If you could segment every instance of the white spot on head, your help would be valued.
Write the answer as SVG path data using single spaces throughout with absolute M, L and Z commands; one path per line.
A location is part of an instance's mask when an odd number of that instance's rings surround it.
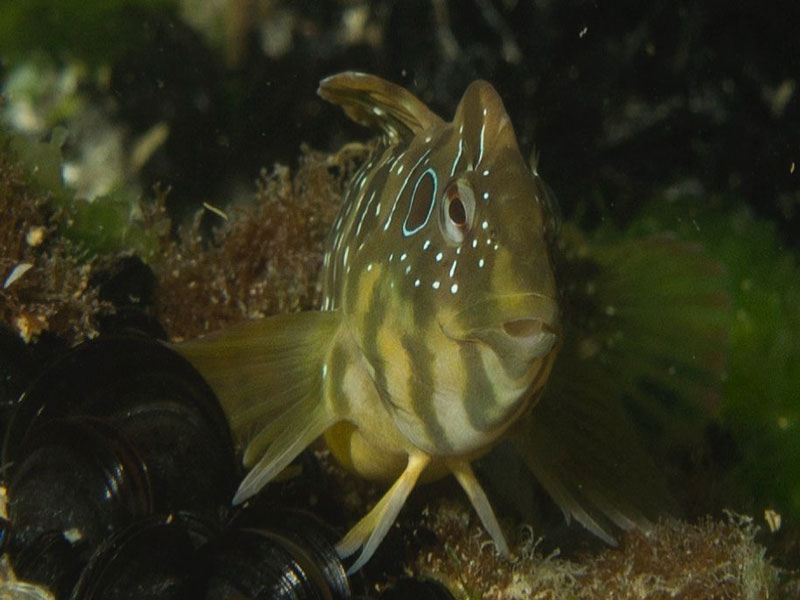
M 481 258 L 478 262 L 478 264 L 479 268 L 483 268 L 485 264 L 485 262 L 483 258 Z
M 437 253 L 435 257 L 436 262 L 440 262 L 441 261 L 443 257 L 443 253 L 441 251 Z
M 457 264 L 457 260 L 454 260 L 449 271 L 449 277 L 452 279 L 454 275 L 454 273 L 456 269 Z
M 322 368 L 322 375 L 323 379 L 326 378 L 328 368 L 326 363 L 323 363 Z
M 488 229 L 488 222 L 485 220 L 484 220 L 481 225 L 482 229 L 484 230 Z
M 391 253 L 390 254 L 388 258 L 388 261 L 391 262 L 393 261 L 394 255 L 395 254 Z
M 372 109 L 372 112 L 377 116 L 381 116 L 384 114 L 382 109 L 376 106 L 375 105 Z
M 416 287 L 419 287 L 421 282 L 420 281 L 419 279 L 416 279 L 414 283 L 415 288 Z
M 369 263 L 366 268 L 367 272 L 369 272 L 371 271 L 373 267 L 372 263 Z
M 474 238 L 471 244 L 472 248 L 476 248 L 478 244 L 478 242 L 477 238 Z
M 488 191 L 483 193 L 483 197 L 484 201 L 488 201 L 489 197 L 489 193 Z
M 402 172 L 404 168 L 404 164 L 401 163 L 398 167 L 397 169 L 397 173 L 399 176 Z
M 405 274 L 407 275 L 409 274 L 411 270 L 411 266 L 409 265 L 407 265 L 405 270 Z
M 499 244 L 495 243 L 493 246 L 493 248 L 496 252 L 499 248 Z
M 440 282 L 437 280 L 432 283 L 433 290 L 434 289 L 438 290 L 440 286 Z
M 490 172 L 488 169 L 484 169 L 482 173 L 483 176 L 488 176 Z
M 407 257 L 407 255 L 405 252 L 401 254 L 400 259 L 401 262 L 405 261 Z
M 381 204 L 380 202 L 376 205 L 375 212 L 375 216 L 378 217 L 380 213 L 381 208 Z
M 452 294 L 456 294 L 458 290 L 458 285 L 457 283 L 453 283 L 450 289 L 450 290 Z
M 482 113 L 482 114 L 484 117 L 487 116 L 488 110 L 487 108 L 483 108 Z
M 425 143 L 430 143 L 432 139 L 432 136 L 428 135 L 425 139 Z
M 431 244 L 430 240 L 425 240 L 422 247 L 423 250 L 427 250 L 430 246 Z

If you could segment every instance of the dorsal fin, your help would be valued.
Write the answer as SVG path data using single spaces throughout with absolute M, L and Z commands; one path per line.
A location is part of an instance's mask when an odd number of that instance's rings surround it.
M 342 107 L 348 116 L 357 123 L 377 130 L 388 136 L 392 142 L 410 138 L 424 130 L 442 124 L 442 120 L 406 89 L 375 76 L 349 71 L 334 75 L 322 80 L 317 93 L 324 99 Z

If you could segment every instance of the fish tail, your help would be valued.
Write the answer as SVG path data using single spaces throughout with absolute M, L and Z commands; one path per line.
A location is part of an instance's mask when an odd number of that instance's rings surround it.
M 206 380 L 219 399 L 237 444 L 243 451 L 243 463 L 250 471 L 241 484 L 234 498 L 234 503 L 240 503 L 255 494 L 281 471 L 304 449 L 337 420 L 323 398 L 323 383 L 326 358 L 339 324 L 338 312 L 303 312 L 246 322 L 205 337 L 174 345 L 174 349 L 190 361 Z

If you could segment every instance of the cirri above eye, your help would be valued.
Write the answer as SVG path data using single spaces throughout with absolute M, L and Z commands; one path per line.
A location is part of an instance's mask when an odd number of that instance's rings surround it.
M 475 202 L 473 190 L 468 182 L 461 179 L 457 179 L 450 182 L 445 190 L 441 204 L 440 225 L 443 235 L 450 244 L 457 245 L 463 242 L 464 238 L 471 227 L 475 211 Z

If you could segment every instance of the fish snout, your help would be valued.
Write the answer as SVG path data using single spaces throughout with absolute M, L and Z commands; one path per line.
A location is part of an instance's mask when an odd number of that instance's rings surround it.
M 490 296 L 463 309 L 442 325 L 444 333 L 452 339 L 464 342 L 478 342 L 488 346 L 509 371 L 516 376 L 528 371 L 533 362 L 548 355 L 557 345 L 560 334 L 559 306 L 556 299 L 540 294 L 527 293 Z
M 557 328 L 539 318 L 517 318 L 503 323 L 500 329 L 506 336 L 505 345 L 510 345 L 515 352 L 530 359 L 538 358 L 547 355 L 555 346 L 558 336 Z

